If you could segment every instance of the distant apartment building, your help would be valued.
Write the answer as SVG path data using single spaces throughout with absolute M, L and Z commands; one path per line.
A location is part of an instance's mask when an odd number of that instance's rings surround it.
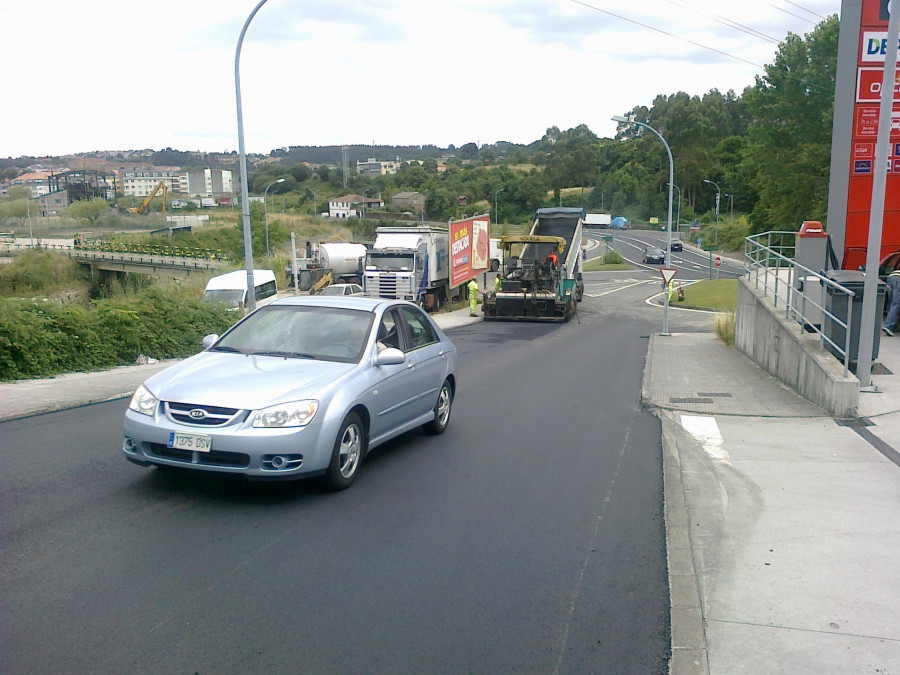
M 380 197 L 371 197 L 352 194 L 337 197 L 333 200 L 329 201 L 329 217 L 336 218 L 360 217 L 364 206 L 367 209 L 376 209 L 384 207 L 384 203 Z
M 362 175 L 377 176 L 397 173 L 397 169 L 401 162 L 398 157 L 395 161 L 379 161 L 374 158 L 370 158 L 365 161 L 357 160 L 357 174 Z
M 125 195 L 129 196 L 144 197 L 149 196 L 162 181 L 170 191 L 179 191 L 179 172 L 177 168 L 169 167 L 147 167 L 139 168 L 124 169 L 119 172 L 120 191 Z
M 193 196 L 211 196 L 233 193 L 232 171 L 206 168 L 204 169 L 193 169 L 182 172 L 179 176 L 179 186 L 178 191 Z
M 10 181 L 10 186 L 26 187 L 31 190 L 32 198 L 38 198 L 51 192 L 50 177 L 55 172 L 49 171 L 38 171 L 23 174 Z
M 232 171 L 217 169 L 191 169 L 183 171 L 176 167 L 136 167 L 119 170 L 119 189 L 124 195 L 142 197 L 150 195 L 160 182 L 164 183 L 169 191 L 197 197 L 208 197 L 232 193 Z

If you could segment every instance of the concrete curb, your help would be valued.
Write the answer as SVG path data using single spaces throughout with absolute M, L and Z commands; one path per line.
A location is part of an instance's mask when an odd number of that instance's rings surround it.
M 661 422 L 662 433 L 664 487 L 664 506 L 671 621 L 671 651 L 669 671 L 672 675 L 709 675 L 705 622 L 694 561 L 691 537 L 690 518 L 685 495 L 680 458 L 676 437 L 677 426 L 673 412 L 654 410 Z

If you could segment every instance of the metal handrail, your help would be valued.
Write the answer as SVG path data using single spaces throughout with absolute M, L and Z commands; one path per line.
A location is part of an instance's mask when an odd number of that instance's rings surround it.
M 798 320 L 801 331 L 805 330 L 817 334 L 820 345 L 827 344 L 842 357 L 845 377 L 849 374 L 852 319 L 855 293 L 819 272 L 797 263 L 794 259 L 796 252 L 796 232 L 772 231 L 746 237 L 744 251 L 746 277 L 764 297 L 772 297 L 775 308 L 784 307 L 785 318 Z M 826 294 L 837 295 L 843 294 L 847 296 L 847 315 L 846 322 L 799 288 L 802 283 L 804 290 L 809 283 L 821 284 Z M 844 345 L 839 345 L 823 331 L 824 317 L 844 330 Z M 823 321 L 819 326 L 809 319 L 811 314 L 821 314 Z

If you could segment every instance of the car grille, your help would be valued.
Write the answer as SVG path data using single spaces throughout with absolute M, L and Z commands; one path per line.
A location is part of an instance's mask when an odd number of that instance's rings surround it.
M 187 403 L 166 402 L 164 410 L 169 419 L 180 424 L 203 427 L 216 427 L 225 426 L 236 421 L 242 411 L 238 409 Z
M 151 454 L 156 457 L 198 465 L 240 468 L 246 468 L 250 462 L 250 458 L 248 454 L 221 451 L 199 452 L 170 448 L 163 444 L 149 443 L 149 449 Z M 196 454 L 196 461 L 193 459 Z

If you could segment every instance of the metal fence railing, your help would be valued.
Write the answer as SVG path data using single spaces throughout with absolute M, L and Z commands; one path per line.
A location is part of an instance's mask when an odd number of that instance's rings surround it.
M 802 330 L 816 334 L 821 345 L 826 346 L 843 362 L 845 378 L 850 370 L 853 305 L 855 293 L 819 272 L 803 266 L 794 260 L 796 249 L 796 232 L 773 231 L 746 237 L 744 250 L 745 270 L 748 280 L 765 297 L 771 297 L 775 308 L 784 311 L 786 318 L 796 320 Z M 847 307 L 846 317 L 838 316 L 830 308 Z M 846 297 L 839 302 L 834 301 L 841 296 Z

